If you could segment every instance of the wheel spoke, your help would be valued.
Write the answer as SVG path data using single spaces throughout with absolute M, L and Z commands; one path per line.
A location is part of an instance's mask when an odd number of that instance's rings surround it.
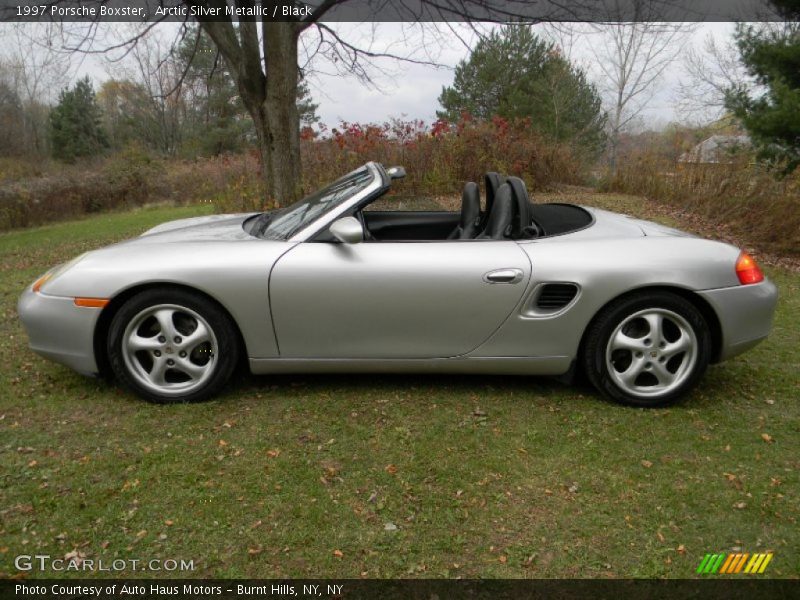
M 663 339 L 663 316 L 657 313 L 649 313 L 643 317 L 650 327 L 650 331 L 648 335 L 653 345 L 658 345 Z
M 161 348 L 161 346 L 156 337 L 147 338 L 141 336 L 134 332 L 127 340 L 127 346 L 130 352 L 151 351 Z
M 174 326 L 173 317 L 175 313 L 174 309 L 166 309 L 161 309 L 155 312 L 154 317 L 158 321 L 160 328 L 160 333 L 168 339 L 166 340 L 172 340 L 177 335 L 177 331 Z
M 206 371 L 209 365 L 198 365 L 193 363 L 187 358 L 177 358 L 175 364 L 174 369 L 184 373 L 194 380 L 200 378 Z
M 643 351 L 646 349 L 643 339 L 630 337 L 620 330 L 614 337 L 611 343 L 612 349 L 617 350 Z
M 631 387 L 635 386 L 635 381 L 640 374 L 644 371 L 644 367 L 646 360 L 643 358 L 638 358 L 634 356 L 630 365 L 625 371 L 619 374 L 620 379 L 627 385 Z
M 163 357 L 153 359 L 153 365 L 148 375 L 151 382 L 156 385 L 161 386 L 167 385 L 165 377 L 168 366 L 165 358 Z
M 187 352 L 191 352 L 196 346 L 202 343 L 210 341 L 210 336 L 207 327 L 202 323 L 198 321 L 196 329 L 189 335 L 183 338 L 181 346 L 185 348 Z
M 681 337 L 677 340 L 666 345 L 662 350 L 663 356 L 671 357 L 683 352 L 687 352 L 691 347 L 691 342 L 688 335 L 681 329 Z
M 656 378 L 661 386 L 667 387 L 674 382 L 676 375 L 670 372 L 666 367 L 666 363 L 655 361 L 657 362 L 652 363 L 652 370 L 653 374 Z

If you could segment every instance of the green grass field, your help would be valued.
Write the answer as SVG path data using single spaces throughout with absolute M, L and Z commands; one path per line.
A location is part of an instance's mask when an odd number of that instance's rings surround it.
M 215 401 L 199 405 L 153 406 L 105 382 L 84 378 L 30 353 L 16 314 L 16 297 L 45 269 L 78 253 L 140 232 L 160 222 L 199 213 L 204 208 L 159 208 L 103 216 L 0 236 L 0 337 L 0 576 L 15 576 L 14 557 L 24 554 L 72 555 L 92 559 L 181 559 L 194 561 L 194 570 L 178 575 L 233 577 L 691 577 L 706 552 L 775 552 L 767 576 L 796 578 L 800 572 L 800 401 L 800 275 L 780 270 L 767 271 L 782 289 L 779 310 L 771 339 L 746 355 L 710 369 L 700 387 L 682 404 L 668 409 L 638 410 L 610 404 L 587 389 L 564 386 L 548 379 L 452 376 L 322 376 L 240 377 Z M 636 212 L 636 202 L 613 196 L 597 197 L 600 204 Z M 99 576 L 168 576 L 129 570 Z M 31 573 L 27 576 L 79 576 L 83 573 Z

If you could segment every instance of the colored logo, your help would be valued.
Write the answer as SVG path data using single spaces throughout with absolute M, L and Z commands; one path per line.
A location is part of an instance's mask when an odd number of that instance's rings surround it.
M 723 553 L 715 554 L 706 554 L 695 572 L 701 574 L 736 574 L 740 573 L 751 574 L 760 574 L 765 572 L 767 566 L 773 558 L 773 553 L 757 553 L 753 554 L 745 553 L 737 553 L 727 554 Z

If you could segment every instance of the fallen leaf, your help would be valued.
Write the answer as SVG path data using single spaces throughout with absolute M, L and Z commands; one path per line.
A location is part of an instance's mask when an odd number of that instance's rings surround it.
M 280 450 L 277 449 L 267 450 L 267 455 L 271 458 L 277 458 L 280 454 Z
M 336 549 L 333 551 L 333 555 L 338 558 L 343 558 L 343 556 L 344 556 L 342 551 L 338 549 Z
M 228 445 L 228 444 L 225 440 L 221 439 L 218 441 L 218 445 L 221 447 L 224 447 Z
M 257 546 L 248 548 L 248 554 L 252 556 L 260 554 L 263 550 L 263 547 L 260 545 Z
M 395 465 L 391 464 L 390 464 L 385 467 L 385 471 L 391 475 L 395 475 L 396 474 L 398 469 Z
M 647 460 L 642 460 L 641 463 L 642 466 L 646 468 L 650 468 L 654 465 L 653 464 L 651 461 Z
M 744 502 L 739 502 L 734 504 L 734 508 L 739 509 L 743 509 L 748 505 Z
M 773 443 L 774 439 L 767 433 L 761 433 L 761 438 L 764 442 L 769 443 Z
M 68 562 L 74 562 L 74 564 L 79 565 L 82 563 L 84 558 L 85 558 L 85 554 L 81 553 L 76 549 L 64 555 L 64 560 Z
M 507 563 L 507 558 L 505 555 L 501 555 L 498 559 L 500 563 L 504 563 L 503 564 Z
M 686 553 L 686 550 L 684 545 L 682 544 L 680 544 L 677 549 L 677 552 L 682 555 Z
M 164 521 L 167 526 L 172 526 L 174 523 L 174 521 L 170 519 L 168 519 Z

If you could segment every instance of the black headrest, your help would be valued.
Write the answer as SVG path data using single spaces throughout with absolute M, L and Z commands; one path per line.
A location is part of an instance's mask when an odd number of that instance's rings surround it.
M 493 205 L 484 229 L 477 239 L 505 239 L 510 237 L 515 213 L 515 205 L 513 200 L 511 187 L 507 184 L 502 184 L 496 192 Z
M 517 219 L 513 226 L 512 236 L 516 239 L 525 237 L 525 231 L 531 223 L 533 218 L 532 211 L 532 207 L 524 181 L 517 177 L 507 177 L 507 184 L 510 186 L 514 202 L 516 206 Z
M 497 191 L 504 181 L 504 179 L 498 172 L 487 172 L 484 177 L 486 192 L 486 212 L 487 214 L 491 212 L 493 204 Z
M 460 224 L 462 228 L 472 225 L 477 221 L 480 215 L 480 197 L 478 185 L 474 182 L 467 182 L 464 187 L 462 194 L 461 219 Z
M 481 213 L 480 212 L 480 199 L 479 188 L 477 184 L 473 182 L 467 182 L 464 187 L 462 194 L 462 201 L 459 225 L 449 234 L 448 239 L 474 239 L 480 230 Z

